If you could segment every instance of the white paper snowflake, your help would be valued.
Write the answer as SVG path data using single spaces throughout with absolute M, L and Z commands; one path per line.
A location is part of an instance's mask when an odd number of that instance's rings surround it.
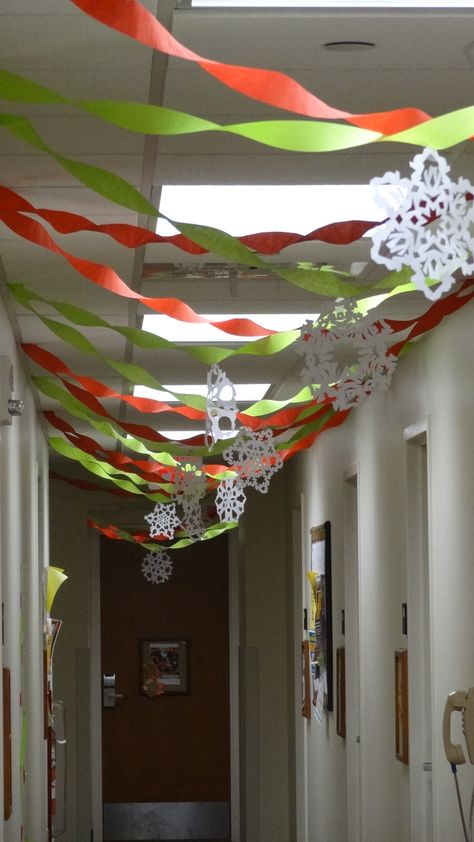
M 374 320 L 369 316 L 362 317 L 351 301 L 338 303 L 332 312 L 324 316 L 315 326 L 303 328 L 301 339 L 297 342 L 297 350 L 304 356 L 304 365 L 300 373 L 301 382 L 310 387 L 316 400 L 332 399 L 335 410 L 350 409 L 370 395 L 377 386 L 388 386 L 396 363 L 396 358 L 386 353 L 392 338 L 392 330 L 384 320 Z
M 381 353 L 362 358 L 355 374 L 351 376 L 330 390 L 329 396 L 334 398 L 333 407 L 336 411 L 346 410 L 358 405 L 371 395 L 378 388 L 388 388 L 397 363 L 396 356 Z
M 202 513 L 202 509 L 200 505 L 188 506 L 183 510 L 183 518 L 182 525 L 188 537 L 195 541 L 199 540 L 205 535 L 206 527 Z
M 474 218 L 473 202 L 466 199 L 466 193 L 473 194 L 473 188 L 467 179 L 461 177 L 456 184 L 448 176 L 450 167 L 445 159 L 432 149 L 426 148 L 414 158 L 410 165 L 413 170 L 412 178 L 401 178 L 399 172 L 387 172 L 383 177 L 371 179 L 371 183 L 375 188 L 375 200 L 388 216 L 389 221 L 373 230 L 371 256 L 376 263 L 381 263 L 391 270 L 400 270 L 404 265 L 413 268 L 412 279 L 417 288 L 432 300 L 437 299 L 454 284 L 454 272 L 460 269 L 465 276 L 474 270 L 474 242 L 469 229 Z M 439 281 L 436 287 L 428 286 L 428 279 Z M 391 187 L 390 193 L 382 192 L 381 185 Z
M 206 439 L 209 449 L 219 440 L 226 439 L 234 434 L 237 413 L 236 392 L 234 385 L 224 372 L 218 365 L 214 363 L 208 373 L 207 380 L 208 393 L 207 398 Z
M 141 567 L 143 575 L 148 582 L 155 584 L 163 583 L 171 577 L 173 567 L 171 559 L 168 553 L 164 551 L 156 550 L 158 551 L 151 551 L 145 556 Z
M 273 442 L 272 431 L 267 428 L 257 432 L 245 427 L 240 429 L 237 437 L 231 446 L 226 449 L 223 454 L 224 460 L 233 467 L 244 487 L 250 486 L 262 493 L 267 493 L 271 476 L 279 470 L 283 465 L 282 457 L 276 450 Z
M 202 465 L 193 465 L 185 464 L 180 470 L 176 472 L 175 480 L 175 484 L 173 496 L 177 503 L 181 505 L 185 511 L 189 509 L 200 508 L 200 501 L 205 496 L 206 490 L 206 475 L 202 469 Z
M 244 510 L 246 501 L 246 497 L 243 484 L 240 480 L 233 478 L 226 478 L 219 483 L 216 495 L 216 507 L 219 518 L 221 522 L 230 523 L 238 521 Z
M 154 510 L 143 518 L 150 524 L 149 533 L 151 537 L 155 537 L 163 535 L 170 539 L 173 537 L 175 530 L 180 524 L 180 520 L 176 512 L 176 507 L 175 503 L 166 504 L 160 503 L 156 503 Z

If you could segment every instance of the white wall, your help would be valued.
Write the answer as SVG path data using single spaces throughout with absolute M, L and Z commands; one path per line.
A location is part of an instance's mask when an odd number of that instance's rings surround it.
M 334 647 L 350 644 L 351 629 L 347 627 L 345 640 L 340 633 L 340 608 L 345 605 L 344 580 L 349 581 L 344 541 L 348 474 L 357 471 L 358 515 L 360 669 L 361 842 L 420 842 L 419 836 L 410 838 L 410 810 L 416 813 L 416 804 L 410 805 L 410 781 L 424 774 L 420 768 L 421 753 L 409 767 L 395 759 L 394 710 L 394 650 L 408 647 L 411 675 L 420 652 L 417 642 L 422 632 L 422 620 L 409 604 L 408 637 L 401 634 L 401 603 L 415 592 L 416 563 L 411 545 L 407 546 L 408 506 L 407 443 L 403 432 L 414 423 L 427 424 L 431 646 L 433 740 L 432 759 L 434 842 L 462 840 L 452 777 L 442 746 L 441 725 L 445 699 L 450 690 L 474 685 L 474 639 L 472 622 L 474 598 L 473 544 L 474 450 L 472 435 L 474 418 L 473 325 L 474 308 L 471 303 L 428 334 L 400 362 L 390 390 L 375 394 L 340 427 L 323 434 L 304 458 L 302 477 L 305 505 L 306 560 L 309 556 L 309 528 L 330 519 L 333 539 L 333 565 Z M 313 721 L 308 727 L 308 792 L 309 842 L 342 842 L 347 838 L 345 824 L 346 802 L 345 781 L 355 779 L 357 769 L 346 766 L 346 754 L 351 753 L 350 765 L 355 763 L 355 724 L 345 742 L 335 734 L 335 715 L 329 713 L 323 726 Z M 458 768 L 465 799 L 474 782 L 473 767 Z M 350 660 L 347 664 L 349 688 L 356 688 Z M 350 839 L 354 838 L 353 816 L 348 816 Z M 349 712 L 356 708 L 358 700 L 347 698 Z M 421 705 L 423 700 L 411 699 L 412 706 Z M 419 691 L 413 681 L 412 696 Z
M 15 385 L 14 397 L 24 400 L 23 415 L 12 419 L 12 424 L 0 427 L 1 596 L 4 609 L 4 642 L 1 661 L 11 672 L 13 811 L 9 820 L 0 825 L 0 841 L 17 842 L 23 826 L 25 840 L 43 842 L 47 836 L 46 742 L 44 738 L 43 701 L 43 640 L 44 618 L 43 572 L 48 560 L 48 522 L 47 515 L 48 469 L 47 445 L 32 393 L 27 383 L 8 318 L 0 303 L 0 355 L 8 357 L 14 365 Z M 0 387 L 0 415 L 4 416 L 9 395 Z M 21 781 L 22 740 L 25 740 L 24 785 Z

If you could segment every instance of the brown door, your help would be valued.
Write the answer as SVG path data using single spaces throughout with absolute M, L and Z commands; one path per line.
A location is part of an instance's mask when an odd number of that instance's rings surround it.
M 229 717 L 228 567 L 226 536 L 171 553 L 173 573 L 164 584 L 150 584 L 140 570 L 147 551 L 131 544 L 103 539 L 101 550 L 101 604 L 102 674 L 109 686 L 107 704 L 102 713 L 102 743 L 104 826 L 104 840 L 163 839 L 229 839 L 230 748 Z

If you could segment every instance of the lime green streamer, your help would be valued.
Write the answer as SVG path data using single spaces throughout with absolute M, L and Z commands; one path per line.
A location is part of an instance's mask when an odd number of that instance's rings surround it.
M 181 549 L 197 542 L 193 538 L 182 538 L 169 545 L 162 545 L 158 542 L 137 542 L 131 533 L 120 527 L 114 526 L 117 536 L 121 539 L 132 543 L 145 549 L 155 551 L 162 549 L 167 551 Z M 218 536 L 238 526 L 238 522 L 226 523 L 219 522 L 208 527 L 205 533 L 199 540 L 209 540 Z M 107 527 L 111 524 L 95 519 L 95 522 L 102 527 Z
M 247 138 L 261 144 L 290 151 L 303 152 L 324 152 L 350 148 L 375 142 L 398 142 L 441 149 L 447 148 L 470 138 L 474 133 L 474 106 L 468 106 L 428 120 L 418 125 L 390 135 L 350 125 L 317 120 L 292 119 L 260 121 L 228 125 L 224 125 L 161 106 L 133 102 L 104 100 L 76 100 L 65 97 L 50 89 L 4 69 L 0 74 L 0 96 L 6 100 L 34 104 L 59 104 L 73 106 L 118 127 L 142 134 L 167 136 L 199 133 L 207 131 L 225 132 Z
M 111 482 L 122 489 L 136 495 L 144 496 L 155 502 L 169 502 L 168 496 L 160 492 L 148 492 L 138 486 L 141 485 L 148 485 L 147 481 L 142 479 L 137 475 L 120 471 L 108 463 L 101 461 L 70 444 L 60 437 L 54 436 L 49 438 L 49 443 L 52 449 L 59 454 L 79 463 L 88 471 L 101 478 Z M 131 479 L 121 479 L 113 474 L 121 474 Z M 157 480 L 156 485 L 160 484 Z
M 44 316 L 33 307 L 31 301 L 40 301 L 55 309 L 58 313 L 74 324 L 89 327 L 99 327 L 113 331 L 119 334 L 136 346 L 149 350 L 169 349 L 183 352 L 192 356 L 207 366 L 222 362 L 227 359 L 242 355 L 270 356 L 279 352 L 290 346 L 299 337 L 299 330 L 284 331 L 249 342 L 232 349 L 215 346 L 198 345 L 194 346 L 171 342 L 153 333 L 136 328 L 112 325 L 92 312 L 68 303 L 49 299 L 43 297 L 20 284 L 10 284 L 9 288 L 12 294 L 18 302 L 27 308 L 41 319 Z
M 229 234 L 210 227 L 177 222 L 162 214 L 132 185 L 124 179 L 107 170 L 68 158 L 56 152 L 45 142 L 27 119 L 21 116 L 2 113 L 0 117 L 0 124 L 20 139 L 52 157 L 65 169 L 79 181 L 98 194 L 119 205 L 145 215 L 167 219 L 175 228 L 201 246 L 231 261 L 254 267 L 264 268 L 296 285 L 318 294 L 339 297 L 358 294 L 366 290 L 341 279 L 334 271 L 323 268 L 280 270 L 276 265 L 262 259 L 254 252 Z

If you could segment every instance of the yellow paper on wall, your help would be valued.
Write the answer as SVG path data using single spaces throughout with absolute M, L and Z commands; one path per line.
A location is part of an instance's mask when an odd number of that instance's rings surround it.
M 47 613 L 50 613 L 54 599 L 60 587 L 68 577 L 64 572 L 64 570 L 59 568 L 50 566 L 47 570 L 46 605 L 46 609 Z

